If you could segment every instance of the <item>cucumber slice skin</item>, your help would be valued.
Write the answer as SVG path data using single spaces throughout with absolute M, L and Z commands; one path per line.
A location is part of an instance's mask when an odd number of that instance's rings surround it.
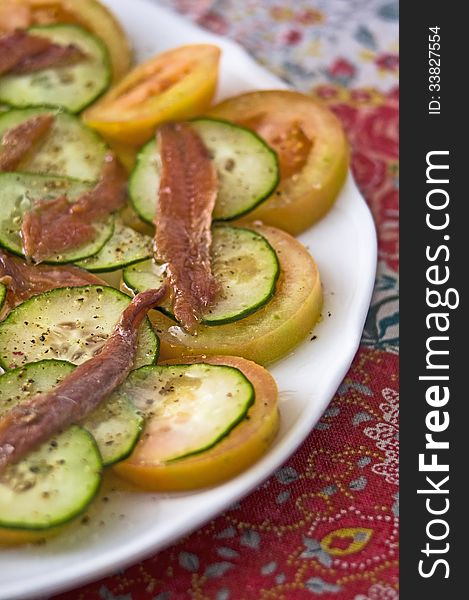
M 206 370 L 204 374 L 207 378 L 207 373 L 223 372 L 232 376 L 235 375 L 239 382 L 239 385 L 244 387 L 245 395 L 244 401 L 237 414 L 211 441 L 191 451 L 186 451 L 175 457 L 167 458 L 164 462 L 172 462 L 205 452 L 216 445 L 223 439 L 240 423 L 245 419 L 250 408 L 255 401 L 255 393 L 253 385 L 245 375 L 237 368 L 225 365 L 211 365 L 207 363 L 191 364 L 151 365 L 142 367 L 132 372 L 121 388 L 126 395 L 143 414 L 147 421 L 151 420 L 152 414 L 155 407 L 149 403 L 149 398 L 143 398 L 137 399 L 137 395 L 141 394 L 146 385 L 150 388 L 149 393 L 158 400 L 174 390 L 165 390 L 165 386 L 161 386 L 162 381 L 161 375 L 165 373 L 173 373 L 173 378 L 177 381 L 187 373 Z M 184 405 L 176 400 L 179 409 L 184 411 Z M 156 393 L 158 382 L 161 388 Z M 147 381 L 152 380 L 149 387 Z M 200 408 L 200 403 L 196 405 Z
M 114 231 L 111 237 L 97 254 L 81 261 L 75 262 L 76 266 L 83 268 L 91 272 L 96 273 L 112 272 L 134 264 L 151 257 L 153 253 L 153 239 L 149 236 L 136 231 L 122 223 L 120 219 L 116 219 Z
M 122 396 L 114 393 L 84 420 L 80 425 L 93 436 L 100 452 L 103 466 L 108 466 L 126 458 L 132 451 L 140 436 L 143 426 L 143 418 L 135 409 L 129 400 Z M 38 393 L 45 393 L 51 390 L 75 369 L 75 365 L 66 361 L 52 359 L 29 363 L 24 366 L 13 369 L 0 376 L 0 418 L 16 405 L 29 399 Z
M 267 287 L 253 286 L 256 292 L 261 291 L 258 300 L 242 308 L 227 314 L 220 311 L 216 314 L 217 306 L 211 309 L 212 313 L 205 314 L 201 321 L 204 325 L 215 326 L 230 323 L 244 318 L 255 312 L 263 306 L 274 296 L 277 282 L 280 275 L 280 265 L 275 250 L 264 237 L 257 233 L 242 227 L 215 226 L 214 231 L 214 243 L 212 247 L 216 253 L 216 244 L 217 234 L 225 234 L 245 237 L 244 243 L 240 243 L 240 248 L 246 247 L 250 239 L 262 245 L 262 251 L 266 253 L 270 264 L 270 277 L 267 282 Z M 152 261 L 146 260 L 124 269 L 123 274 L 123 280 L 126 287 L 135 293 L 161 285 L 164 280 L 162 269 Z M 212 263 L 215 277 L 222 282 L 222 288 L 226 294 L 231 286 L 237 285 L 230 281 L 228 269 L 222 269 L 217 278 L 217 258 Z M 174 316 L 169 306 L 164 305 L 156 308 L 174 320 Z M 236 269 L 233 273 L 233 278 L 236 279 Z M 229 247 L 230 243 L 229 237 L 226 243 Z M 247 295 L 243 294 L 240 296 L 244 299 Z
M 107 286 L 92 285 L 70 288 L 64 287 L 51 290 L 30 298 L 13 309 L 0 324 L 0 366 L 6 370 L 44 359 L 62 359 L 76 364 L 80 364 L 90 358 L 98 351 L 112 331 L 122 312 L 130 302 L 130 298 L 119 290 Z M 134 368 L 155 363 L 159 353 L 159 340 L 147 317 L 141 325 Z M 89 326 L 86 340 L 79 331 L 85 331 L 85 324 Z
M 0 246 L 17 255 L 24 258 L 22 243 L 19 232 L 21 225 L 22 216 L 30 209 L 34 200 L 42 200 L 53 199 L 60 195 L 65 193 L 72 199 L 82 192 L 89 190 L 89 185 L 84 182 L 64 177 L 54 177 L 46 175 L 19 172 L 11 173 L 0 173 Z M 96 238 L 78 249 L 71 249 L 44 262 L 52 264 L 63 264 L 84 259 L 97 253 L 111 237 L 114 229 L 114 216 L 111 215 L 108 219 L 99 225 Z
M 53 24 L 51 25 L 39 25 L 29 28 L 28 32 L 34 35 L 42 35 L 58 43 L 64 44 L 73 43 L 80 47 L 89 56 L 96 56 L 94 73 L 88 68 L 87 59 L 74 65 L 57 68 L 44 69 L 35 73 L 19 75 L 9 74 L 0 77 L 0 103 L 19 108 L 26 108 L 44 106 L 53 108 L 62 107 L 73 113 L 79 113 L 101 96 L 111 84 L 112 76 L 108 49 L 101 40 L 80 26 L 72 24 Z M 68 99 L 59 102 L 57 98 L 68 83 L 67 79 L 76 79 L 77 72 L 85 76 L 86 82 L 80 89 L 68 90 Z M 46 86 L 46 90 L 41 92 L 41 84 Z M 47 90 L 51 83 L 54 89 Z
M 270 160 L 270 182 L 255 198 L 251 200 L 244 206 L 238 206 L 229 211 L 215 207 L 213 214 L 213 221 L 229 221 L 240 218 L 255 208 L 270 196 L 279 183 L 280 177 L 279 163 L 277 155 L 258 134 L 248 129 L 221 119 L 198 118 L 190 121 L 214 157 L 221 184 L 222 193 L 229 194 L 227 190 L 229 181 L 225 184 L 223 183 L 228 174 L 220 159 L 217 164 L 216 145 L 210 142 L 209 133 L 210 127 L 221 128 L 220 137 L 222 138 L 234 132 L 240 137 L 244 137 L 248 142 L 255 143 L 257 151 L 262 150 Z M 135 210 L 145 222 L 153 225 L 159 180 L 159 154 L 156 149 L 156 140 L 153 139 L 146 143 L 141 149 L 137 157 L 136 164 L 131 174 L 129 182 L 129 192 L 130 200 Z
M 0 476 L 0 528 L 41 531 L 50 529 L 68 522 L 85 511 L 98 492 L 101 480 L 102 464 L 100 454 L 94 438 L 84 429 L 78 426 L 73 426 L 63 432 L 54 436 L 19 462 L 8 466 Z M 41 479 L 41 468 L 48 472 Z
M 51 129 L 41 142 L 34 154 L 23 159 L 17 171 L 42 174 L 53 176 L 68 177 L 79 181 L 96 182 L 99 178 L 107 149 L 106 143 L 95 131 L 86 127 L 78 117 L 64 109 L 52 109 L 45 107 L 38 108 L 12 109 L 0 115 L 0 139 L 5 134 L 7 130 L 39 115 L 50 114 L 54 116 L 54 123 Z

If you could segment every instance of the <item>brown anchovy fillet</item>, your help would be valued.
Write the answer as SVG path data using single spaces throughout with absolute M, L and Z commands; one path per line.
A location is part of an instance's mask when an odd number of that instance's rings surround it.
M 50 392 L 36 395 L 28 401 L 17 405 L 8 412 L 0 422 L 0 471 L 9 464 L 17 461 L 51 436 L 69 425 L 80 422 L 116 389 L 125 380 L 133 365 L 137 346 L 139 327 L 148 310 L 159 304 L 166 293 L 166 285 L 156 290 L 148 290 L 137 295 L 123 313 L 113 332 L 97 355 L 79 366 Z
M 211 234 L 211 217 L 217 195 L 218 185 L 217 172 L 201 139 L 189 125 L 184 123 L 172 123 L 161 126 L 157 133 L 161 159 L 161 170 L 158 208 L 155 220 L 156 231 L 155 238 L 155 250 L 157 259 L 167 263 L 167 272 L 173 293 L 173 310 L 176 318 L 187 331 L 194 331 L 201 317 L 203 310 L 212 304 L 216 294 L 217 286 L 211 271 L 210 256 Z
M 3 135 L 0 146 L 0 171 L 14 171 L 18 166 L 23 158 L 33 150 L 36 145 L 40 142 L 49 131 L 55 119 L 50 113 L 33 117 L 16 126 L 9 129 Z
M 71 265 L 35 265 L 29 265 L 19 258 L 15 257 L 0 249 L 0 283 L 4 283 L 8 287 L 5 302 L 0 312 L 1 319 L 8 311 L 29 298 L 40 293 L 60 287 L 74 287 L 92 284 L 104 284 L 102 280 L 89 272 Z
M 58 68 L 73 65 L 82 61 L 86 58 L 86 54 L 74 44 L 69 44 L 64 46 L 53 43 L 51 43 L 46 50 L 36 55 L 25 58 L 13 68 L 10 72 L 14 74 L 26 74 L 35 72 L 50 68 Z
M 0 38 L 0 75 L 7 73 L 27 57 L 44 52 L 51 43 L 47 38 L 31 35 L 22 30 L 17 30 L 4 34 Z
M 83 60 L 86 56 L 79 48 L 72 44 L 64 46 L 55 43 L 44 37 L 32 35 L 25 31 L 16 30 L 0 36 L 0 76 L 8 73 L 25 74 L 49 68 L 66 66 Z
M 94 188 L 81 194 L 75 202 L 70 202 L 66 196 L 62 196 L 50 201 L 37 201 L 31 210 L 24 215 L 21 228 L 21 234 L 25 256 L 38 263 L 70 249 L 77 248 L 90 241 L 96 234 L 95 223 L 103 220 L 109 215 L 125 205 L 126 199 L 126 175 L 115 157 L 111 154 L 106 156 L 101 178 Z

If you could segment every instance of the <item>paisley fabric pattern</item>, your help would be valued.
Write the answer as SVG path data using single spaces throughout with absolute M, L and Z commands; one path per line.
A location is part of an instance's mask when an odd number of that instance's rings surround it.
M 398 0 L 296 0 L 290 3 L 274 0 L 161 0 L 160 3 L 191 16 L 201 25 L 215 32 L 235 39 L 271 70 L 297 88 L 307 92 L 314 84 L 330 83 L 351 87 L 363 87 L 371 84 L 386 92 L 394 87 L 399 64 L 397 22 L 399 15 Z
M 397 600 L 398 596 L 398 362 L 399 327 L 398 284 L 398 68 L 397 31 L 398 3 L 393 0 L 300 0 L 290 3 L 273 0 L 164 0 L 164 4 L 183 12 L 207 28 L 237 40 L 261 62 L 296 87 L 325 101 L 342 120 L 351 142 L 353 172 L 374 216 L 379 236 L 379 263 L 374 295 L 363 334 L 362 344 L 349 372 L 313 433 L 282 468 L 250 495 L 199 530 L 151 558 L 103 580 L 58 596 L 54 600 L 313 600 Z

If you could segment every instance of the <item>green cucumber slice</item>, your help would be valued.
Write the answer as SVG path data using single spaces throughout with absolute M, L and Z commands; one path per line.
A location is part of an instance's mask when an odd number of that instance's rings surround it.
M 153 259 L 146 259 L 128 267 L 123 270 L 122 277 L 125 288 L 135 295 L 140 292 L 150 289 L 157 289 L 162 285 L 165 280 L 165 265 L 158 263 Z M 166 314 L 170 313 L 170 303 L 165 302 L 164 305 L 158 308 Z
M 212 156 L 218 173 L 219 187 L 217 199 L 213 214 L 213 219 L 223 221 L 238 218 L 255 208 L 272 193 L 279 181 L 279 168 L 276 153 L 255 133 L 245 128 L 223 121 L 211 119 L 196 119 L 191 122 Z M 129 193 L 133 206 L 142 219 L 149 223 L 154 222 L 159 185 L 160 159 L 156 141 L 152 140 L 141 149 L 129 182 Z
M 223 221 L 238 218 L 254 209 L 273 192 L 279 181 L 279 168 L 277 156 L 274 150 L 267 145 L 265 141 L 252 131 L 240 126 L 221 120 L 204 118 L 192 120 L 191 124 L 203 140 L 213 158 L 219 176 L 219 188 L 217 200 L 213 213 L 213 219 Z
M 275 251 L 265 238 L 256 232 L 247 229 L 224 226 L 213 227 L 212 248 L 212 271 L 219 285 L 219 291 L 216 302 L 203 316 L 202 322 L 207 325 L 218 325 L 242 319 L 262 307 L 273 296 L 280 269 Z M 125 285 L 135 293 L 157 287 L 161 284 L 164 278 L 164 268 L 150 259 L 124 269 L 123 278 Z M 170 304 L 168 303 L 159 308 L 172 317 Z
M 253 385 L 238 369 L 228 366 L 199 363 L 188 365 L 164 365 L 144 367 L 132 372 L 121 388 L 122 391 L 144 415 L 147 422 L 142 436 L 148 433 L 157 440 L 152 456 L 147 458 L 153 462 L 165 462 L 179 459 L 205 451 L 215 445 L 246 417 L 249 407 L 253 404 L 255 395 Z
M 74 364 L 80 364 L 93 357 L 101 348 L 113 330 L 123 311 L 130 302 L 130 298 L 125 294 L 111 287 L 92 285 L 79 287 L 54 289 L 31 298 L 14 308 L 0 325 L 0 366 L 9 369 L 44 359 L 56 359 L 65 360 Z M 159 348 L 159 341 L 147 317 L 141 326 L 134 369 L 146 364 L 153 364 L 156 360 Z
M 155 139 L 151 139 L 140 150 L 137 156 L 135 164 L 130 176 L 128 189 L 130 201 L 135 211 L 143 221 L 152 225 L 155 220 L 161 169 L 159 152 L 157 152 L 157 144 Z
M 140 435 L 143 425 L 143 419 L 130 402 L 124 396 L 114 393 L 84 420 L 82 425 L 96 440 L 102 459 L 103 465 L 107 466 L 125 458 L 131 453 Z M 36 394 L 48 392 L 74 370 L 75 366 L 66 361 L 48 360 L 42 360 L 8 371 L 0 377 L 0 418 L 14 406 L 19 403 L 27 400 Z
M 101 458 L 93 437 L 81 427 L 75 426 L 54 436 L 19 462 L 8 466 L 0 475 L 0 527 L 21 529 L 44 530 L 65 523 L 84 511 L 96 494 L 101 480 Z
M 0 245 L 15 254 L 24 257 L 20 232 L 23 215 L 32 208 L 34 201 L 54 199 L 60 195 L 65 194 L 72 200 L 90 187 L 86 183 L 68 178 L 16 172 L 17 173 L 0 173 Z M 79 248 L 71 249 L 48 260 L 49 263 L 66 263 L 83 259 L 97 253 L 112 235 L 114 226 L 114 217 L 110 216 L 107 220 L 98 225 L 95 239 Z
M 152 256 L 153 238 L 149 236 L 136 231 L 123 223 L 120 219 L 116 219 L 115 224 L 114 232 L 112 236 L 99 252 L 93 256 L 75 263 L 78 266 L 92 272 L 107 272 L 114 271 L 148 258 Z
M 52 114 L 56 117 L 50 130 L 32 154 L 24 158 L 19 166 L 18 171 L 69 177 L 85 181 L 93 182 L 99 179 L 107 147 L 103 140 L 92 130 L 88 128 L 75 116 L 66 112 L 41 108 L 34 109 L 12 110 L 0 115 L 0 138 L 11 128 L 19 125 L 25 121 L 39 115 Z
M 143 429 L 144 419 L 129 400 L 121 394 L 115 392 L 86 418 L 82 425 L 93 435 L 98 445 L 104 466 L 109 466 L 128 457 L 133 450 Z
M 111 81 L 111 70 L 107 48 L 97 37 L 79 26 L 67 24 L 50 25 L 33 27 L 28 30 L 31 34 L 48 38 L 53 42 L 63 45 L 73 44 L 80 48 L 87 56 L 84 60 L 72 65 L 46 69 L 28 74 L 7 74 L 0 77 L 0 101 L 12 106 L 22 108 L 34 106 L 42 106 L 63 107 L 74 113 L 80 112 L 106 90 Z
M 6 297 L 7 292 L 7 288 L 5 284 L 4 283 L 0 283 L 0 312 L 2 308 Z

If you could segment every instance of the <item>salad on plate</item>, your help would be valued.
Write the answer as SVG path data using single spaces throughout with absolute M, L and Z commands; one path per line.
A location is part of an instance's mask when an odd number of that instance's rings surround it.
M 4 0 L 0 6 L 0 308 L 0 544 L 29 543 L 60 532 L 87 509 L 109 472 L 143 490 L 189 490 L 217 484 L 239 473 L 267 452 L 279 428 L 278 389 L 266 366 L 287 356 L 310 332 L 321 317 L 323 294 L 318 267 L 306 248 L 294 237 L 324 216 L 342 188 L 348 169 L 348 146 L 338 119 L 320 103 L 298 92 L 279 90 L 247 92 L 214 105 L 221 49 L 212 44 L 192 44 L 174 48 L 134 66 L 129 42 L 115 17 L 96 0 Z

